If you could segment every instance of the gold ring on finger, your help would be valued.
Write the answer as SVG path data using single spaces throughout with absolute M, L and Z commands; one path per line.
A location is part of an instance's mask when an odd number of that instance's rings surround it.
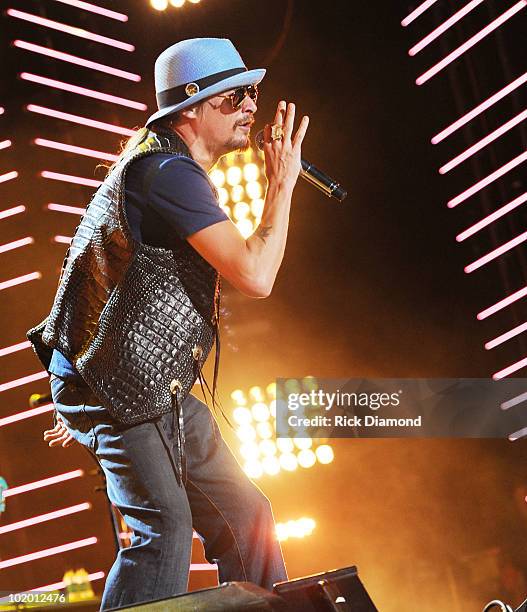
M 284 134 L 282 125 L 278 124 L 272 124 L 271 127 L 271 138 L 273 141 L 280 140 L 283 138 Z

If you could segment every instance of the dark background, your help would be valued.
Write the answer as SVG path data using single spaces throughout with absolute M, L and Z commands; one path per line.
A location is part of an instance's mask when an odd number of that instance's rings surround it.
M 22 181 L 3 187 L 4 209 L 18 197 L 30 203 L 27 216 L 2 222 L 2 244 L 32 232 L 36 245 L 0 256 L 2 281 L 34 269 L 37 261 L 43 280 L 0 293 L 1 347 L 21 341 L 26 329 L 48 314 L 65 248 L 49 241 L 52 234 L 72 235 L 77 220 L 43 210 L 43 202 L 53 201 L 83 206 L 90 197 L 90 188 L 56 185 L 52 187 L 36 175 L 43 168 L 103 179 L 104 169 L 94 170 L 96 163 L 33 147 L 30 142 L 36 135 L 115 152 L 120 138 L 32 115 L 22 109 L 28 101 L 123 125 L 141 126 L 147 115 L 21 82 L 16 74 L 29 70 L 148 103 L 150 113 L 155 107 L 152 66 L 156 56 L 170 44 L 188 37 L 218 36 L 232 39 L 249 67 L 268 67 L 258 103 L 256 131 L 272 118 L 278 99 L 294 100 L 300 113 L 311 117 L 302 155 L 335 177 L 350 193 L 341 206 L 300 181 L 295 190 L 287 252 L 270 299 L 252 301 L 226 288 L 220 391 L 226 404 L 232 389 L 266 384 L 278 376 L 362 377 L 486 377 L 525 356 L 525 340 L 520 336 L 491 351 L 484 351 L 484 342 L 525 321 L 525 299 L 480 323 L 475 314 L 526 284 L 525 248 L 521 246 L 473 273 L 464 274 L 464 266 L 525 230 L 526 213 L 521 207 L 460 245 L 454 240 L 457 233 L 526 190 L 524 165 L 451 211 L 445 202 L 526 149 L 525 124 L 442 177 L 436 168 L 525 108 L 525 85 L 436 147 L 429 143 L 434 134 L 525 71 L 525 9 L 424 86 L 416 87 L 415 78 L 514 3 L 485 1 L 457 26 L 411 59 L 406 50 L 465 3 L 442 0 L 405 29 L 399 23 L 417 3 L 397 2 L 334 2 L 215 0 L 158 13 L 142 0 L 97 3 L 130 14 L 128 24 L 114 23 L 53 1 L 13 0 L 13 6 L 136 44 L 134 56 L 2 16 L 2 60 L 1 103 L 8 111 L 0 117 L 2 137 L 14 139 L 15 147 L 1 154 L 1 173 L 19 166 Z M 473 609 L 500 594 L 518 605 L 527 590 L 524 544 L 527 523 L 522 493 L 525 481 L 524 443 L 489 440 L 339 440 L 334 443 L 336 459 L 331 465 L 261 479 L 258 483 L 272 500 L 277 521 L 307 513 L 318 521 L 312 537 L 283 544 L 291 577 L 355 563 L 380 610 L 455 610 L 460 600 Z M 11 484 L 26 482 L 88 461 L 80 449 L 49 451 L 38 438 L 49 421 L 43 416 L 0 430 L 0 471 Z M 142 84 L 111 82 L 108 77 L 11 48 L 8 43 L 17 36 L 142 74 Z M 35 357 L 26 351 L 0 358 L 0 383 L 38 370 Z M 6 539 L 4 559 L 44 546 L 53 533 L 31 527 L 32 533 Z M 0 417 L 22 409 L 29 393 L 47 388 L 43 381 L 3 393 Z M 49 499 L 43 491 L 30 509 L 21 496 L 5 523 L 43 511 Z M 107 568 L 113 559 L 109 530 L 100 535 L 97 554 Z M 16 572 L 25 582 L 15 588 L 44 584 L 43 568 Z M 54 556 L 59 575 L 68 562 L 89 565 L 94 559 L 71 552 L 67 560 Z M 5 578 L 1 588 L 11 588 L 14 572 Z M 423 602 L 418 608 L 404 602 L 410 598 Z M 78 494 L 63 486 L 65 498 Z M 237 446 L 227 427 L 224 435 Z

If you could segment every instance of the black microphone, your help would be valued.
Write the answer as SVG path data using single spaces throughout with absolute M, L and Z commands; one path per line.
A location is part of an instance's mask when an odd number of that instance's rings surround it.
M 313 185 L 329 197 L 332 197 L 341 202 L 347 197 L 347 191 L 340 186 L 337 182 L 316 167 L 311 163 L 301 158 L 301 167 L 302 165 L 301 175 L 306 181 Z M 258 148 L 262 151 L 264 142 L 264 131 L 262 130 L 255 135 L 255 142 Z
M 37 394 L 35 393 L 30 396 L 28 401 L 30 408 L 36 408 L 52 402 L 52 397 L 51 393 L 45 394 Z

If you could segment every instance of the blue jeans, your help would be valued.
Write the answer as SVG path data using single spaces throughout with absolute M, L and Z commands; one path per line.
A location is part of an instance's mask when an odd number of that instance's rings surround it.
M 100 610 L 176 595 L 186 591 L 190 561 L 193 527 L 202 539 L 207 560 L 218 565 L 219 581 L 250 581 L 271 590 L 273 583 L 288 579 L 280 548 L 274 532 L 275 526 L 269 501 L 244 473 L 222 438 L 217 425 L 206 405 L 191 394 L 183 403 L 185 437 L 186 481 L 179 485 L 175 470 L 175 454 L 177 450 L 176 420 L 173 412 L 137 425 L 130 426 L 115 422 L 83 380 L 60 378 L 52 375 L 50 383 L 55 407 L 72 436 L 96 457 L 105 474 L 109 499 L 120 511 L 133 534 L 131 546 L 120 550 L 107 578 Z

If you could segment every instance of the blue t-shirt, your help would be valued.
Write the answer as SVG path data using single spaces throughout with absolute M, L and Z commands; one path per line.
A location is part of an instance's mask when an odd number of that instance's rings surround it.
M 200 165 L 190 158 L 157 153 L 140 159 L 132 163 L 127 171 L 125 182 L 125 212 L 132 235 L 136 240 L 149 245 L 170 248 L 174 240 L 174 232 L 183 239 L 211 225 L 229 219 L 220 207 L 215 194 L 215 190 L 208 176 Z M 49 368 L 50 372 L 61 377 L 79 376 L 76 369 L 59 351 L 54 349 Z

